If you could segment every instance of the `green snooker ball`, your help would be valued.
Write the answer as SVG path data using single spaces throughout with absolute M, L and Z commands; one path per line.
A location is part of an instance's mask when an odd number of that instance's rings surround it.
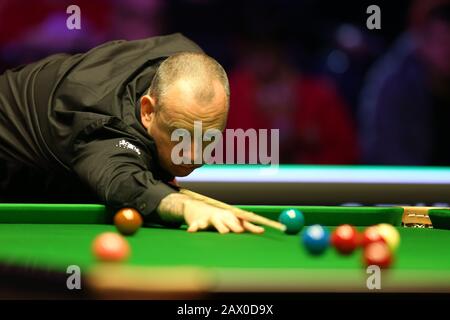
M 301 231 L 301 230 L 304 226 L 305 222 L 303 213 L 299 210 L 295 209 L 287 209 L 282 211 L 279 217 L 279 222 L 286 226 L 286 231 L 284 231 L 288 234 L 296 234 Z

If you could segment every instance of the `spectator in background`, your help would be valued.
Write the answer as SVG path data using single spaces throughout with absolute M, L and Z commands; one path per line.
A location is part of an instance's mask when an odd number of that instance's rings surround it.
M 415 2 L 411 10 L 411 25 L 409 29 L 380 61 L 373 66 L 362 94 L 360 108 L 361 131 L 364 160 L 368 163 L 402 165 L 450 165 L 450 132 L 449 128 L 450 118 L 450 1 L 446 0 L 429 1 L 421 0 Z
M 63 52 L 68 53 L 84 52 L 97 45 L 112 40 L 130 40 L 141 39 L 163 34 L 165 27 L 165 6 L 163 0 L 94 0 L 79 0 L 75 2 L 68 0 L 42 0 L 38 1 L 20 0 L 6 0 L 0 2 L 0 31 L 0 59 L 0 71 L 22 64 L 29 63 L 55 53 Z M 65 24 L 69 15 L 65 10 L 72 4 L 79 6 L 81 13 L 81 30 L 69 30 Z
M 384 51 L 384 45 L 381 37 L 375 33 L 364 31 L 365 27 L 344 23 L 337 25 L 334 32 L 328 31 L 333 34 L 331 43 L 325 47 L 325 51 L 320 55 L 324 56 L 321 60 L 321 73 L 330 77 L 337 87 L 340 93 L 350 108 L 351 117 L 356 121 L 358 102 L 363 81 L 368 69 L 379 54 Z M 329 43 L 323 42 L 325 46 Z
M 19 0 L 6 0 L 1 2 L 0 9 L 0 33 L 0 72 L 10 67 L 32 62 L 52 54 L 61 52 L 74 53 L 87 50 L 105 40 L 105 31 L 108 27 L 109 6 L 107 0 L 98 0 L 94 1 L 84 0 L 75 1 L 81 10 L 81 29 L 68 30 L 66 23 L 69 14 L 65 11 L 74 2 L 69 0 L 43 0 L 39 1 Z
M 345 105 L 331 84 L 321 79 L 308 77 L 297 72 L 293 64 L 289 63 L 285 53 L 278 45 L 260 43 L 249 50 L 242 56 L 235 69 L 230 74 L 231 95 L 228 128 L 280 129 L 280 163 L 336 164 L 345 164 L 357 162 L 357 145 L 352 124 Z
M 121 0 L 111 0 L 112 8 L 110 16 L 109 31 L 108 37 L 111 39 L 117 39 L 136 40 L 164 34 L 166 29 L 165 16 L 166 5 L 164 0 L 129 0 L 125 1 Z

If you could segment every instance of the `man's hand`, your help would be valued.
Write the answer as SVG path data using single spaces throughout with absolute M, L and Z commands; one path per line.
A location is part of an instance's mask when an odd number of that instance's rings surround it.
M 160 205 L 158 208 L 158 212 L 163 220 L 179 220 L 183 219 L 187 223 L 189 232 L 195 232 L 201 230 L 205 230 L 212 227 L 221 233 L 226 233 L 230 232 L 240 233 L 246 231 L 254 233 L 264 233 L 264 228 L 238 218 L 230 211 L 213 206 L 197 200 L 194 200 L 185 195 L 175 193 L 170 195 L 162 200 Z
M 199 230 L 204 230 L 210 227 L 213 227 L 221 233 L 227 233 L 231 231 L 237 233 L 248 231 L 254 233 L 264 233 L 264 228 L 255 225 L 247 221 L 238 218 L 231 212 L 227 210 L 215 207 L 197 200 L 188 200 L 185 202 L 184 213 L 185 222 L 189 225 L 188 232 L 195 232 Z

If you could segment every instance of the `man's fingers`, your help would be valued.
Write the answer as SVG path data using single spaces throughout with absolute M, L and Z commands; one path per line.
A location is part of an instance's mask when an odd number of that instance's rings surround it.
M 243 220 L 242 222 L 242 226 L 239 225 L 239 220 L 235 220 L 228 217 L 224 219 L 221 219 L 217 217 L 211 217 L 211 223 L 221 234 L 228 233 L 231 231 L 236 233 L 240 233 L 246 231 L 253 233 L 260 234 L 264 232 L 264 228 L 253 224 L 247 221 Z M 197 232 L 197 231 L 206 229 L 210 226 L 206 220 L 194 221 L 188 228 L 187 231 L 190 232 Z
M 223 218 L 223 223 L 233 232 L 237 233 L 241 233 L 245 231 L 243 227 L 241 225 L 239 219 L 234 216 L 235 215 L 230 214 L 229 216 Z
M 264 228 L 256 225 L 246 220 L 241 219 L 237 217 L 230 211 L 217 208 L 213 208 L 202 203 L 192 201 L 189 205 L 187 213 L 188 212 L 192 214 L 185 214 L 185 219 L 189 226 L 187 230 L 189 232 L 195 232 L 208 229 L 210 227 L 214 227 L 219 233 L 230 233 L 228 232 L 241 233 L 247 231 L 253 233 L 259 234 L 264 232 Z
M 203 230 L 207 228 L 208 228 L 209 224 L 207 220 L 203 219 L 199 221 L 198 224 L 199 229 Z
M 192 222 L 194 223 L 191 223 L 187 230 L 189 232 L 194 232 L 198 231 L 198 223 L 196 222 Z
M 249 222 L 244 220 L 242 223 L 242 224 L 245 229 L 246 230 L 253 233 L 260 234 L 265 232 L 264 228 L 253 224 Z
M 189 232 L 196 232 L 200 230 L 204 230 L 208 228 L 209 227 L 209 223 L 206 220 L 202 219 L 203 220 L 198 220 L 191 223 L 187 230 Z
M 229 232 L 230 231 L 226 225 L 218 218 L 216 217 L 212 217 L 211 220 L 212 225 L 220 232 L 218 233 L 224 234 Z

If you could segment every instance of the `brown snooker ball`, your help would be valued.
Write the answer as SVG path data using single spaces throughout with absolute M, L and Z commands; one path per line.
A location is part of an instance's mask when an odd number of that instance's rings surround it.
M 116 213 L 114 217 L 114 223 L 119 232 L 124 235 L 131 235 L 137 232 L 138 229 L 142 226 L 143 222 L 142 217 L 138 211 L 132 208 L 123 208 Z

